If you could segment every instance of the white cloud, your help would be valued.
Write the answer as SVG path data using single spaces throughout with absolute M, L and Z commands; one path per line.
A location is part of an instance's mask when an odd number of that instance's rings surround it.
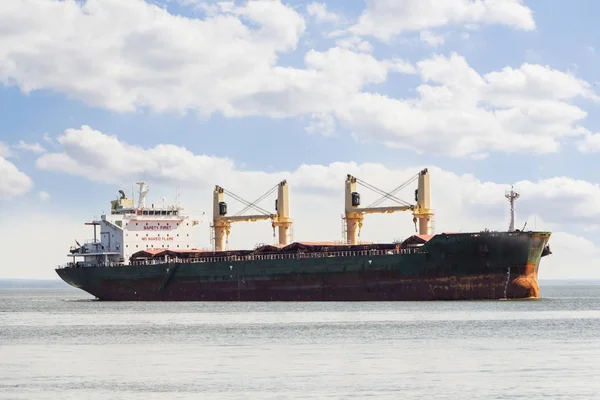
M 357 24 L 351 27 L 350 31 L 357 34 L 374 36 L 382 40 L 387 41 L 404 32 L 430 29 L 448 25 L 469 25 L 474 23 L 499 24 L 527 31 L 535 29 L 535 24 L 531 9 L 522 4 L 522 0 L 485 0 L 481 1 L 465 0 L 446 0 L 442 1 L 430 0 L 410 0 L 400 1 L 378 0 L 367 0 L 367 8 L 360 17 Z
M 463 57 L 453 53 L 448 57 L 437 55 L 418 63 L 417 67 L 424 83 L 417 88 L 420 98 L 403 101 L 372 93 L 361 93 L 348 100 L 346 109 L 336 110 L 336 116 L 343 125 L 356 132 L 356 136 L 364 139 L 381 141 L 390 146 L 432 151 L 457 156 L 485 156 L 488 151 L 545 153 L 557 151 L 565 138 L 583 134 L 588 131 L 579 124 L 588 115 L 580 108 L 567 102 L 577 96 L 597 101 L 597 96 L 591 89 L 589 84 L 568 74 L 544 66 L 524 64 L 518 69 L 509 68 L 481 75 L 469 66 Z
M 22 140 L 20 140 L 17 144 L 13 146 L 13 148 L 21 150 L 30 151 L 36 153 L 42 153 L 46 151 L 46 149 L 38 143 L 27 143 Z
M 322 52 L 311 50 L 305 56 L 306 69 L 276 66 L 278 53 L 295 49 L 299 37 L 306 28 L 302 16 L 279 2 L 264 0 L 247 3 L 244 7 L 223 8 L 221 3 L 213 15 L 204 19 L 191 19 L 170 15 L 166 10 L 135 0 L 129 2 L 89 0 L 82 7 L 72 2 L 36 2 L 29 0 L 10 5 L 0 2 L 0 22 L 7 20 L 0 35 L 0 77 L 5 83 L 18 85 L 23 91 L 50 89 L 61 91 L 91 104 L 119 111 L 130 111 L 145 107 L 161 112 L 194 110 L 204 114 L 220 112 L 227 116 L 264 115 L 282 117 L 323 112 L 369 83 L 383 83 L 395 63 L 377 60 L 371 56 L 337 48 Z M 257 27 L 251 28 L 242 21 L 248 19 Z M 86 37 L 94 37 L 94 45 L 90 47 Z M 21 45 L 9 39 L 19 35 Z M 366 45 L 360 42 L 359 47 L 365 49 Z
M 600 248 L 594 243 L 584 237 L 563 232 L 556 232 L 551 236 L 550 246 L 553 254 L 548 257 L 544 258 L 540 266 L 539 279 L 600 279 Z
M 46 201 L 50 199 L 51 197 L 52 196 L 48 193 L 44 191 L 40 191 L 38 194 L 39 197 L 41 201 Z
M 216 16 L 223 13 L 231 13 L 235 12 L 236 6 L 234 1 L 219 1 L 214 3 L 204 0 L 174 0 L 180 4 L 180 5 L 192 7 L 194 9 L 199 9 L 205 12 L 209 16 Z M 172 2 L 173 0 L 167 0 Z
M 259 0 L 218 13 L 203 20 L 185 18 L 169 14 L 166 10 L 139 0 L 89 0 L 84 3 L 25 0 L 17 2 L 0 2 L 0 81 L 18 86 L 25 92 L 42 89 L 55 89 L 91 104 L 119 111 L 131 111 L 139 107 L 148 107 L 157 111 L 194 109 L 206 113 L 228 109 L 229 104 L 265 86 L 277 60 L 277 52 L 293 50 L 305 26 L 302 16 L 279 1 Z M 242 19 L 251 23 L 254 27 L 243 23 Z
M 553 100 L 567 100 L 578 96 L 595 101 L 600 100 L 599 96 L 593 91 L 590 84 L 570 74 L 555 70 L 547 66 L 527 64 L 523 64 L 520 68 L 516 69 L 507 66 L 501 71 L 488 73 L 484 76 L 493 91 L 490 96 L 501 97 L 495 103 L 499 105 L 514 105 L 546 99 Z
M 309 50 L 304 57 L 304 68 L 277 66 L 279 53 L 294 50 L 305 27 L 304 19 L 299 13 L 277 1 L 260 0 L 239 7 L 231 2 L 213 4 L 206 19 L 192 19 L 169 14 L 166 10 L 140 1 L 90 0 L 84 3 L 23 0 L 19 3 L 0 1 L 0 81 L 18 86 L 24 91 L 52 89 L 95 105 L 119 111 L 131 111 L 146 107 L 158 112 L 192 110 L 204 115 L 220 113 L 227 117 L 264 116 L 275 118 L 318 116 L 318 121 L 350 131 L 359 140 L 378 141 L 387 145 L 456 156 L 485 157 L 490 151 L 541 153 L 557 151 L 563 141 L 588 132 L 580 125 L 587 113 L 569 102 L 576 97 L 598 99 L 586 82 L 546 66 L 526 64 L 482 75 L 470 67 L 464 58 L 456 54 L 433 56 L 414 65 L 398 59 L 378 60 L 371 54 L 372 46 L 355 35 L 338 37 L 338 46 L 324 51 Z M 526 27 L 530 10 L 515 0 L 472 2 L 464 0 L 451 0 L 436 8 L 431 18 L 439 25 L 459 21 L 466 24 L 500 22 Z M 378 86 L 386 82 L 390 73 L 419 74 L 424 83 L 416 88 L 417 98 L 396 99 L 377 93 Z M 412 15 L 429 4 L 425 2 L 406 2 L 400 16 Z M 381 3 L 371 1 L 365 15 L 387 10 Z M 421 30 L 432 27 L 428 19 L 417 23 Z
M 444 36 L 442 35 L 437 35 L 434 33 L 428 30 L 424 30 L 420 32 L 420 39 L 425 43 L 431 46 L 438 46 L 444 44 L 445 40 Z
M 190 184 L 210 187 L 218 182 L 241 187 L 251 186 L 251 181 L 264 182 L 267 176 L 272 176 L 271 180 L 284 179 L 287 175 L 295 190 L 312 193 L 320 190 L 325 197 L 337 191 L 342 184 L 339 180 L 349 173 L 363 174 L 365 179 L 377 186 L 388 186 L 390 182 L 402 181 L 417 171 L 420 166 L 403 171 L 392 171 L 378 164 L 357 165 L 352 163 L 333 163 L 327 166 L 315 165 L 303 165 L 295 171 L 268 173 L 257 171 L 243 171 L 230 159 L 195 154 L 180 146 L 161 144 L 149 149 L 131 145 L 84 125 L 79 129 L 69 129 L 56 139 L 62 148 L 61 152 L 44 154 L 37 160 L 37 168 L 61 172 L 88 178 L 94 181 L 115 184 L 128 184 L 139 179 L 153 181 L 161 185 L 169 183 L 181 185 Z M 518 202 L 520 209 L 530 215 L 537 215 L 543 223 L 565 225 L 570 223 L 600 226 L 600 185 L 565 177 L 556 177 L 535 182 L 525 181 L 515 182 L 515 189 L 523 194 Z M 483 218 L 487 215 L 500 217 L 503 222 L 506 218 L 506 202 L 504 191 L 509 186 L 488 182 L 481 182 L 471 175 L 460 176 L 432 167 L 435 173 L 439 191 L 443 192 L 444 203 L 453 207 L 466 206 L 464 212 Z M 460 225 L 473 223 L 464 221 Z M 452 209 L 451 215 L 457 211 Z
M 324 136 L 331 136 L 335 135 L 336 131 L 336 122 L 334 118 L 329 114 L 313 114 L 311 123 L 306 128 L 308 133 L 315 134 L 320 134 Z
M 236 101 L 224 112 L 227 116 L 265 115 L 277 118 L 335 111 L 347 104 L 348 99 L 356 95 L 366 84 L 381 84 L 386 81 L 389 72 L 407 73 L 411 64 L 396 59 L 379 61 L 367 53 L 358 53 L 345 49 L 335 47 L 323 52 L 311 50 L 306 53 L 304 61 L 307 68 L 303 70 L 278 67 L 275 75 L 270 77 L 263 88 L 257 87 L 254 93 Z
M 343 49 L 347 49 L 352 51 L 359 52 L 372 53 L 373 47 L 369 42 L 364 40 L 357 36 L 350 36 L 348 37 L 344 37 L 336 40 L 336 46 Z
M 600 152 L 600 133 L 596 133 L 592 134 L 593 133 L 587 132 L 581 140 L 577 142 L 577 149 L 583 153 L 595 153 Z
M 132 146 L 87 127 L 78 130 L 69 130 L 58 138 L 62 152 L 41 155 L 37 164 L 40 168 L 85 177 L 97 182 L 105 182 L 114 185 L 114 190 L 130 187 L 131 183 L 140 179 L 148 180 L 152 189 L 150 198 L 159 198 L 167 193 L 172 193 L 175 184 L 181 188 L 183 205 L 198 211 L 202 210 L 210 212 L 212 199 L 210 191 L 216 183 L 249 200 L 255 199 L 282 179 L 287 179 L 290 185 L 294 226 L 294 239 L 299 240 L 341 240 L 340 218 L 343 208 L 343 181 L 348 172 L 384 190 L 390 190 L 426 166 L 416 166 L 393 170 L 378 164 L 361 164 L 337 162 L 326 165 L 302 165 L 291 171 L 266 172 L 241 170 L 232 160 L 193 154 L 184 148 L 171 145 L 160 145 L 150 148 Z M 509 185 L 495 182 L 483 182 L 470 175 L 459 175 L 430 165 L 436 232 L 477 231 L 485 228 L 502 230 L 508 227 L 508 204 L 504 194 Z M 583 226 L 600 226 L 600 186 L 564 176 L 535 182 L 524 181 L 514 184 L 521 197 L 517 202 L 517 226 L 521 227 L 527 221 L 529 228 L 550 229 L 556 232 L 580 231 Z M 368 215 L 360 236 L 362 240 L 383 241 L 406 237 L 414 232 L 412 216 L 406 212 L 393 215 Z M 229 242 L 232 248 L 253 246 L 258 242 L 271 243 L 273 239 L 270 223 L 240 224 L 233 227 Z M 582 244 L 569 244 L 570 236 L 558 235 L 552 241 L 562 247 Z M 367 205 L 379 197 L 361 187 L 363 203 Z M 414 187 L 409 187 L 397 196 L 412 202 Z M 201 229 L 207 229 L 200 246 L 209 247 L 208 220 Z M 101 207 L 113 197 L 108 192 L 104 200 L 87 199 Z M 244 207 L 229 198 L 231 213 L 236 212 Z M 273 198 L 259 205 L 272 210 Z
M 11 152 L 8 146 L 2 142 L 0 140 L 0 157 L 9 157 L 11 156 Z
M 317 22 L 322 23 L 335 23 L 340 21 L 340 17 L 338 15 L 327 10 L 327 4 L 322 3 L 313 2 L 307 5 L 307 11 L 310 16 L 314 17 Z
M 57 141 L 65 151 L 61 153 L 47 153 L 37 160 L 38 168 L 54 170 L 85 177 L 95 181 L 112 183 L 117 182 L 131 182 L 137 179 L 155 180 L 159 181 L 176 180 L 184 182 L 191 182 L 197 171 L 204 171 L 205 177 L 219 176 L 221 171 L 227 171 L 232 169 L 234 163 L 230 160 L 207 156 L 195 156 L 190 152 L 180 147 L 172 145 L 160 145 L 150 150 L 120 142 L 116 137 L 105 135 L 87 126 L 82 126 L 81 129 L 68 129 L 64 135 L 58 137 Z
M 526 197 L 522 197 L 519 201 L 521 210 L 529 214 L 538 213 L 547 221 L 559 224 L 563 227 L 569 225 L 577 228 L 577 231 L 584 228 L 600 228 L 600 185 L 582 180 L 566 177 L 553 177 L 536 182 L 526 181 L 519 181 L 516 185 L 522 193 L 526 193 Z
M 29 191 L 33 185 L 31 178 L 21 171 L 12 163 L 0 156 L 0 200 L 5 200 L 22 195 Z

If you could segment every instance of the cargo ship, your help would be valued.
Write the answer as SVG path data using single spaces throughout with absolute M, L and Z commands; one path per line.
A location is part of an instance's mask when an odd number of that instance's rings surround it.
M 539 297 L 538 270 L 541 258 L 551 254 L 548 242 L 551 232 L 514 229 L 514 204 L 519 195 L 511 189 L 506 195 L 510 202 L 510 222 L 508 231 L 483 231 L 463 233 L 432 233 L 433 212 L 430 205 L 429 171 L 425 168 L 391 192 L 385 192 L 351 175 L 345 177 L 344 240 L 337 242 L 292 242 L 288 181 L 282 181 L 255 202 L 249 202 L 219 186 L 214 188 L 211 233 L 212 248 L 202 250 L 196 246 L 195 233 L 200 223 L 184 213 L 179 205 L 146 206 L 147 184 L 140 181 L 137 205 L 134 192 L 129 199 L 122 190 L 118 199 L 112 200 L 110 214 L 87 223 L 93 227 L 93 239 L 71 248 L 69 256 L 73 260 L 55 269 L 57 274 L 67 283 L 105 301 L 398 301 L 518 299 Z M 385 243 L 368 243 L 358 241 L 365 214 L 399 212 L 412 212 L 416 233 L 404 240 Z M 232 223 L 270 220 L 273 230 L 278 230 L 278 243 L 259 245 L 252 249 L 238 250 L 226 249 Z M 362 207 L 357 183 L 382 195 L 378 201 L 367 207 Z M 418 184 L 412 204 L 396 197 L 395 193 L 416 180 Z M 228 215 L 225 194 L 241 202 L 247 207 L 235 215 Z M 277 191 L 274 213 L 256 205 L 259 201 Z M 387 199 L 395 201 L 396 205 L 384 207 L 378 205 Z M 255 215 L 242 215 L 249 209 L 257 210 Z

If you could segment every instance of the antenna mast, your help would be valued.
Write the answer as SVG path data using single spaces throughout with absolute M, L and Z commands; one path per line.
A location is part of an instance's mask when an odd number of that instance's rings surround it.
M 518 193 L 513 190 L 513 186 L 511 186 L 511 190 L 505 192 L 505 197 L 509 200 L 510 206 L 510 217 L 509 232 L 513 232 L 515 230 L 514 226 L 515 222 L 515 218 L 514 205 L 516 200 L 520 197 L 519 193 Z

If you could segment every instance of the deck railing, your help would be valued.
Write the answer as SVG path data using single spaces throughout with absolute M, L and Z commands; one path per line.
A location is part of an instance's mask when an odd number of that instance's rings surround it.
M 225 256 L 217 257 L 185 258 L 175 257 L 164 259 L 131 261 L 128 265 L 136 266 L 151 265 L 157 265 L 171 263 L 201 263 L 228 262 L 232 263 L 250 261 L 275 260 L 287 260 L 346 257 L 367 256 L 390 256 L 402 254 L 412 254 L 423 251 L 416 248 L 404 248 L 405 249 L 371 250 L 349 251 L 327 252 L 300 253 L 278 254 L 240 255 Z M 109 262 L 107 263 L 95 264 L 92 266 L 120 266 L 124 265 L 123 263 Z M 82 262 L 80 267 L 91 266 L 89 263 Z M 70 267 L 74 267 L 73 262 L 59 268 Z

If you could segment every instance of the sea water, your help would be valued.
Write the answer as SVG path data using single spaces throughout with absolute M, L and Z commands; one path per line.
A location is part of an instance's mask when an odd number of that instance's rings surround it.
M 76 289 L 0 289 L 0 399 L 316 399 L 600 399 L 600 285 L 542 286 L 543 299 L 518 301 L 406 302 L 358 303 L 191 303 L 99 302 Z

